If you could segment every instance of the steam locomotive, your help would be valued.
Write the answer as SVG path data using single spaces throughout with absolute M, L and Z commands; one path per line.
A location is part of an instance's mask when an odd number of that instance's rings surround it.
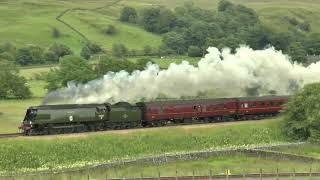
M 25 135 L 34 135 L 57 134 L 107 130 L 136 128 L 141 127 L 149 127 L 164 126 L 170 124 L 182 124 L 207 123 L 233 121 L 239 121 L 249 119 L 260 119 L 277 115 L 280 111 L 284 109 L 289 97 L 287 96 L 265 96 L 261 97 L 251 97 L 231 98 L 209 99 L 184 100 L 145 102 L 140 102 L 133 105 L 126 102 L 121 102 L 114 104 L 84 104 L 48 105 L 36 106 L 28 108 L 25 116 L 20 127 L 19 127 Z

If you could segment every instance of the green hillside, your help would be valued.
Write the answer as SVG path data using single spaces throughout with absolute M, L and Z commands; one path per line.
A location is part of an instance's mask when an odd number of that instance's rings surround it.
M 117 20 L 121 9 L 125 4 L 139 8 L 162 5 L 172 8 L 181 5 L 190 0 L 165 0 L 161 1 L 151 0 L 96 0 L 92 1 L 76 0 L 68 0 L 64 1 L 52 0 L 18 0 L 14 1 L 4 0 L 0 2 L 0 34 L 1 38 L 0 42 L 12 42 L 18 46 L 29 44 L 37 44 L 46 46 L 54 42 L 58 42 L 63 43 L 71 47 L 74 51 L 78 52 L 84 41 L 82 37 L 62 23 L 55 19 L 59 14 L 67 9 L 80 8 L 83 10 L 72 10 L 66 13 L 61 19 L 75 28 L 90 40 L 98 43 L 108 49 L 114 42 L 126 44 L 130 49 L 142 49 L 145 45 L 158 46 L 161 42 L 161 37 L 147 32 L 140 27 L 122 23 Z M 299 0 L 270 0 L 266 1 L 256 0 L 232 0 L 232 2 L 242 4 L 255 9 L 264 23 L 270 27 L 279 31 L 286 31 L 290 25 L 288 21 L 288 17 L 294 17 L 300 21 L 308 21 L 311 25 L 311 32 L 318 32 L 320 25 L 319 19 L 320 1 L 307 0 L 303 1 Z M 215 9 L 219 0 L 193 0 L 196 5 L 204 8 Z M 105 35 L 103 31 L 109 24 L 115 25 L 119 31 L 116 35 L 112 36 Z M 63 34 L 58 39 L 52 36 L 52 28 L 56 28 Z

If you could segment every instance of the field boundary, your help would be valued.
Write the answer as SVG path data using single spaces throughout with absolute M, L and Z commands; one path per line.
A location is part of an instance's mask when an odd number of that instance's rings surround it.
M 294 160 L 313 163 L 320 163 L 320 159 L 312 157 L 303 156 L 292 154 L 273 151 L 263 150 L 260 149 L 267 148 L 286 146 L 295 146 L 304 144 L 304 142 L 300 142 L 298 143 L 282 143 L 276 144 L 255 146 L 249 147 L 233 147 L 225 148 L 218 150 L 210 150 L 189 152 L 171 153 L 161 154 L 163 155 L 141 157 L 134 159 L 120 159 L 104 163 L 94 164 L 76 168 L 56 170 L 46 170 L 34 172 L 26 173 L 20 173 L 9 175 L 0 175 L 0 177 L 4 177 L 23 176 L 44 175 L 49 174 L 53 174 L 70 173 L 85 170 L 96 168 L 103 168 L 107 169 L 111 168 L 127 166 L 134 165 L 159 165 L 172 162 L 180 161 L 195 160 L 199 160 L 206 159 L 210 157 L 215 157 L 229 155 L 246 155 L 256 157 L 270 157 L 276 160 Z
M 97 12 L 97 10 L 113 6 L 113 5 L 117 4 L 123 0 L 116 0 L 113 2 L 109 3 L 102 6 L 91 9 L 79 8 L 70 8 L 63 11 L 56 16 L 56 20 L 63 24 L 80 36 L 87 42 L 91 42 L 90 41 L 86 35 L 80 32 L 77 28 L 72 26 L 72 25 L 68 23 L 64 20 L 63 19 L 62 20 L 63 16 L 72 11 L 93 11 Z

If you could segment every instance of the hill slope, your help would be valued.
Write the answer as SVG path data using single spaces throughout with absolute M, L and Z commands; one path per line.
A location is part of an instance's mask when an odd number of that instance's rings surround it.
M 106 48 L 110 48 L 113 42 L 127 44 L 128 48 L 141 49 L 147 44 L 156 47 L 161 43 L 161 38 L 155 34 L 148 33 L 141 28 L 128 24 L 124 24 L 118 21 L 119 14 L 122 7 L 126 5 L 133 6 L 139 8 L 162 5 L 172 9 L 190 0 L 165 0 L 161 1 L 151 0 L 95 0 L 91 1 L 77 0 L 44 0 L 40 1 L 36 0 L 18 0 L 14 1 L 4 0 L 0 2 L 0 34 L 1 38 L 0 43 L 9 41 L 15 43 L 16 45 L 35 44 L 46 46 L 54 42 L 59 42 L 67 45 L 77 52 L 84 43 L 83 38 L 62 23 L 55 19 L 59 14 L 67 9 L 79 8 L 88 10 L 72 10 L 65 14 L 62 19 L 83 34 L 90 40 L 98 43 Z M 320 1 L 307 0 L 303 1 L 299 0 L 270 0 L 266 1 L 254 0 L 231 0 L 232 2 L 242 4 L 255 9 L 258 13 L 264 23 L 278 31 L 286 31 L 290 25 L 288 21 L 288 17 L 294 17 L 300 21 L 309 21 L 311 24 L 311 32 L 318 32 L 320 25 L 319 19 Z M 219 0 L 192 0 L 196 5 L 208 9 L 215 9 Z M 109 24 L 113 24 L 119 29 L 119 33 L 113 36 L 108 36 L 103 33 L 104 28 Z M 56 28 L 63 34 L 58 39 L 52 36 L 52 28 Z

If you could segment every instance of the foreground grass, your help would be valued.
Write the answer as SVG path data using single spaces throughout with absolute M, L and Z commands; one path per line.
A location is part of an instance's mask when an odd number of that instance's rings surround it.
M 215 174 L 224 174 L 226 170 L 230 170 L 230 174 L 236 174 L 259 173 L 261 168 L 264 173 L 276 173 L 278 167 L 279 172 L 293 172 L 294 168 L 298 172 L 308 172 L 311 168 L 315 171 L 320 170 L 319 166 L 305 162 L 282 160 L 267 159 L 265 158 L 249 157 L 245 155 L 231 155 L 227 156 L 212 157 L 208 159 L 204 160 L 188 161 L 182 161 L 171 163 L 159 165 L 154 165 L 134 166 L 130 166 L 111 169 L 106 172 L 110 177 L 140 177 L 142 173 L 144 176 L 157 177 L 160 171 L 161 176 L 176 176 L 176 171 L 178 172 L 177 174 L 181 176 L 192 176 L 193 172 L 197 175 L 210 175 L 210 170 Z
M 194 175 L 210 175 L 210 170 L 213 175 L 221 174 L 225 174 L 226 170 L 230 170 L 230 174 L 236 174 L 259 173 L 261 168 L 263 173 L 276 173 L 277 168 L 279 172 L 293 172 L 294 170 L 297 172 L 309 172 L 310 168 L 315 172 L 320 171 L 320 167 L 318 165 L 305 162 L 298 161 L 278 160 L 266 158 L 251 157 L 240 154 L 234 154 L 234 155 L 214 157 L 202 160 L 188 161 L 181 161 L 158 165 L 154 164 L 135 165 L 116 167 L 109 169 L 102 167 L 98 167 L 93 169 L 89 169 L 79 172 L 73 172 L 58 174 L 41 175 L 31 176 L 25 176 L 15 177 L 15 179 L 33 180 L 38 179 L 44 180 L 67 179 L 87 180 L 89 175 L 90 179 L 106 179 L 106 177 L 111 178 L 144 177 L 152 177 L 165 176 L 192 176 L 194 171 Z
M 272 150 L 284 152 L 289 153 L 296 154 L 300 155 L 313 157 L 318 158 L 320 158 L 320 145 L 314 144 L 305 144 L 301 145 L 292 147 L 277 147 L 272 149 Z
M 256 144 L 267 144 L 285 141 L 279 130 L 279 118 L 274 120 L 251 122 L 245 122 L 238 124 L 225 124 L 210 126 L 186 128 L 182 127 L 167 128 L 140 130 L 101 134 L 63 136 L 18 138 L 14 139 L 0 139 L 0 170 L 7 172 L 14 172 L 56 169 L 75 167 L 79 167 L 91 164 L 101 163 L 124 158 L 134 158 L 144 156 L 148 156 L 169 153 L 192 151 L 230 147 L 244 147 Z

